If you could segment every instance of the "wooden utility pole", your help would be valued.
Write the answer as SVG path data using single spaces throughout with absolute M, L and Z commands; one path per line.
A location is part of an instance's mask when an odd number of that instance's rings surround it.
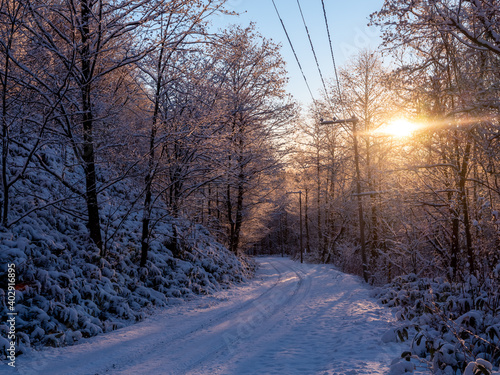
M 303 234 L 302 215 L 302 201 L 301 197 L 302 195 L 302 191 L 297 191 L 295 192 L 287 192 L 287 194 L 299 194 L 299 211 L 300 231 L 300 260 L 302 264 L 303 262 Z

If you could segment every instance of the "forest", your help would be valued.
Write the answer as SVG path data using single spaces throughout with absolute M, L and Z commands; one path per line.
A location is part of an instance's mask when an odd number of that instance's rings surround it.
M 385 0 L 382 8 L 370 16 L 370 24 L 381 29 L 383 43 L 378 50 L 362 50 L 328 79 L 319 100 L 303 109 L 286 90 L 287 70 L 278 44 L 260 34 L 255 24 L 214 31 L 209 22 L 215 14 L 234 15 L 224 0 L 48 0 L 0 0 L 0 126 L 2 131 L 0 206 L 0 309 L 4 317 L 15 302 L 17 317 L 17 355 L 32 347 L 69 345 L 81 339 L 122 327 L 128 321 L 143 320 L 145 307 L 167 305 L 167 299 L 205 293 L 251 277 L 255 267 L 249 256 L 265 254 L 287 255 L 299 261 L 331 264 L 377 288 L 379 301 L 395 309 L 402 324 L 397 332 L 400 341 L 412 340 L 412 350 L 402 355 L 427 361 L 435 374 L 489 374 L 500 365 L 500 47 L 500 8 L 498 0 Z M 0 354 L 7 359 L 9 326 L 0 321 Z M 8 298 L 13 288 L 6 274 L 15 272 L 15 301 Z

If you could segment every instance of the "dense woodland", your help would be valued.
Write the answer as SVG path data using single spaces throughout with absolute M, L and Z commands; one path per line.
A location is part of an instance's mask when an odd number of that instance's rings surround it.
M 382 28 L 384 42 L 379 51 L 362 51 L 332 76 L 323 99 L 302 110 L 286 92 L 287 75 L 277 44 L 259 34 L 254 24 L 215 31 L 209 26 L 210 17 L 220 13 L 231 15 L 222 1 L 100 0 L 0 0 L 1 235 L 1 264 L 16 263 L 18 285 L 17 306 L 21 309 L 20 352 L 33 345 L 65 345 L 121 325 L 105 325 L 111 319 L 141 319 L 140 309 L 186 293 L 203 293 L 249 274 L 249 266 L 242 254 L 286 254 L 305 261 L 331 263 L 378 286 L 390 283 L 380 300 L 398 308 L 405 324 L 398 335 L 415 334 L 413 355 L 430 362 L 435 373 L 463 373 L 468 362 L 481 358 L 500 366 L 500 116 L 500 8 L 497 0 L 386 0 L 381 10 L 371 15 L 371 23 Z M 402 137 L 384 131 L 394 118 L 407 118 L 420 126 Z M 100 298 L 84 286 L 92 278 L 103 294 Z M 2 276 L 2 309 L 7 310 L 6 280 Z M 325 124 L 333 118 L 357 118 L 356 122 Z M 442 353 L 455 345 L 456 358 Z M 425 325 L 431 334 L 418 334 Z M 75 276 L 82 285 L 70 285 Z
M 429 2 L 423 1 L 393 2 L 387 1 L 382 10 L 372 15 L 372 23 L 382 26 L 384 43 L 380 51 L 363 51 L 339 72 L 339 87 L 334 81 L 330 91 L 334 94 L 311 108 L 311 119 L 298 131 L 296 147 L 287 170 L 295 175 L 288 179 L 288 188 L 303 191 L 305 249 L 318 260 L 334 262 L 351 272 L 361 272 L 355 259 L 361 259 L 358 229 L 356 180 L 360 180 L 366 238 L 366 281 L 379 282 L 391 281 L 395 276 L 412 272 L 420 276 L 445 276 L 450 280 L 462 280 L 469 274 L 483 279 L 493 274 L 499 263 L 500 250 L 499 223 L 499 87 L 500 73 L 498 23 L 494 22 L 499 12 L 494 2 Z M 399 136 L 384 131 L 395 117 L 411 119 L 418 126 L 412 134 Z M 352 124 L 323 124 L 332 117 L 358 119 L 356 137 L 352 136 Z M 358 145 L 360 175 L 356 176 L 354 137 Z M 281 240 L 279 231 L 272 238 L 274 242 Z

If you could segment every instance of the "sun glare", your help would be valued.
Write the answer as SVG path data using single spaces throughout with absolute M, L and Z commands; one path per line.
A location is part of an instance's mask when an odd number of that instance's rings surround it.
M 419 129 L 419 125 L 410 121 L 406 119 L 401 118 L 394 120 L 390 121 L 386 126 L 382 127 L 379 131 L 381 133 L 395 137 L 406 137 L 410 136 Z

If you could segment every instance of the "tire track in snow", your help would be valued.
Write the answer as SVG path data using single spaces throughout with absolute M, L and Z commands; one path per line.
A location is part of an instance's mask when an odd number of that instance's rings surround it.
M 273 291 L 276 286 L 281 282 L 282 278 L 282 274 L 272 263 L 271 265 L 278 273 L 278 279 L 274 282 L 272 286 L 257 297 L 255 299 L 249 300 L 238 306 L 228 311 L 223 311 L 217 315 L 208 319 L 202 323 L 188 329 L 182 332 L 179 332 L 174 335 L 167 338 L 170 341 L 176 341 L 182 339 L 187 336 L 191 334 L 205 330 L 210 327 L 223 321 L 227 320 L 228 317 L 241 311 L 246 309 L 251 305 L 263 298 Z
M 388 328 L 391 317 L 390 311 L 377 304 L 369 295 L 369 288 L 355 277 L 343 274 L 329 266 L 321 265 L 300 265 L 294 264 L 293 267 L 299 267 L 308 272 L 312 287 L 303 300 L 290 310 L 290 317 L 280 325 L 264 334 L 251 344 L 251 350 L 242 350 L 238 355 L 209 371 L 200 372 L 200 374 L 225 374 L 252 375 L 262 373 L 269 375 L 295 375 L 310 374 L 333 375 L 386 375 L 389 371 L 388 366 L 392 359 L 399 357 L 402 345 L 394 343 L 384 344 L 379 339 Z
M 283 327 L 293 323 L 296 308 L 303 306 L 306 299 L 310 296 L 314 275 L 304 272 L 302 264 L 296 263 L 286 262 L 286 266 L 295 273 L 298 278 L 297 287 L 292 294 L 280 307 L 286 307 L 273 312 L 273 314 L 265 324 L 257 330 L 251 339 L 251 344 L 253 348 L 265 347 L 269 341 L 275 341 L 282 333 Z M 241 374 L 241 369 L 235 371 L 234 367 L 231 367 L 221 361 L 221 363 L 211 367 L 207 365 L 197 371 L 185 373 L 190 375 L 213 374 Z M 241 342 L 240 347 L 234 350 L 234 354 L 230 360 L 232 364 L 244 361 L 248 352 L 244 346 L 249 343 Z M 288 372 L 281 368 L 275 373 L 281 375 Z M 271 374 L 270 369 L 266 369 L 266 374 Z M 281 265 L 282 261 L 276 260 Z M 283 330 L 288 331 L 288 327 Z
M 222 312 L 214 317 L 209 318 L 202 323 L 188 329 L 165 338 L 160 344 L 168 345 L 168 343 L 172 343 L 177 347 L 182 348 L 182 343 L 186 344 L 196 342 L 196 338 L 208 332 L 214 327 L 231 320 L 234 315 L 241 314 L 250 309 L 275 291 L 275 289 L 283 282 L 283 272 L 270 261 L 270 264 L 277 273 L 277 280 L 267 289 L 255 298 L 247 301 Z M 148 353 L 159 351 L 155 344 L 150 344 L 146 350 L 141 350 L 141 353 L 137 353 L 134 359 L 128 358 L 126 362 L 132 363 L 131 368 L 127 368 L 128 366 L 122 362 L 120 365 L 115 364 L 96 374 L 96 375 L 117 373 L 122 374 L 133 374 L 137 373 L 135 369 L 137 366 L 137 359 L 148 357 Z M 171 370 L 164 369 L 162 373 L 167 374 L 186 374 L 191 369 L 215 355 L 219 352 L 227 347 L 227 343 L 225 343 L 214 348 L 209 348 L 209 352 L 196 360 L 192 364 L 190 361 L 176 362 Z M 166 351 L 170 351 L 167 347 Z
M 228 349 L 231 357 L 235 357 L 240 353 L 244 352 L 241 347 L 251 342 L 255 347 L 263 336 L 268 335 L 276 326 L 282 322 L 284 315 L 296 306 L 300 304 L 309 293 L 311 288 L 311 278 L 306 275 L 303 271 L 291 266 L 290 263 L 284 263 L 278 259 L 272 260 L 288 269 L 286 271 L 292 271 L 298 279 L 292 291 L 291 295 L 285 297 L 277 296 L 269 301 L 271 305 L 260 306 L 254 318 L 254 322 L 248 322 L 249 329 L 247 333 L 243 333 L 238 335 L 230 334 L 233 338 L 232 342 L 227 342 L 194 363 L 179 373 L 192 375 L 199 374 L 207 374 L 218 373 L 221 369 L 217 363 L 213 363 Z
M 282 272 L 271 262 L 270 264 L 275 271 L 272 284 L 256 297 L 237 304 L 229 300 L 229 306 L 224 306 L 227 301 L 218 301 L 216 305 L 210 306 L 210 310 L 195 308 L 186 315 L 195 313 L 196 320 L 194 320 L 187 326 L 180 324 L 178 330 L 168 319 L 177 317 L 169 314 L 173 310 L 179 309 L 184 310 L 189 303 L 167 308 L 166 313 L 150 317 L 144 321 L 101 336 L 93 337 L 78 345 L 62 348 L 52 348 L 34 353 L 35 359 L 28 365 L 21 364 L 18 368 L 20 375 L 37 375 L 41 373 L 46 373 L 66 375 L 88 375 L 89 361 L 93 367 L 92 375 L 110 374 L 115 373 L 121 368 L 125 367 L 127 363 L 136 363 L 164 346 L 168 352 L 168 344 L 179 342 L 193 335 L 207 330 L 227 320 L 233 315 L 244 311 L 270 294 L 282 282 L 283 276 Z M 155 323 L 159 319 L 164 321 L 159 324 L 165 335 L 160 334 Z M 261 289 L 266 281 L 261 284 L 252 288 L 251 292 Z M 237 286 L 233 289 L 246 288 L 247 286 Z M 172 328 L 176 329 L 171 335 L 168 331 Z M 66 356 L 62 355 L 62 351 L 66 352 Z M 221 312 L 216 311 L 220 306 Z M 103 356 L 102 351 L 108 354 Z M 95 345 L 99 349 L 93 349 Z M 130 350 L 132 346 L 136 350 Z
M 271 288 L 257 298 L 230 312 L 224 322 L 207 326 L 189 336 L 181 338 L 175 342 L 177 348 L 175 354 L 169 353 L 173 367 L 168 370 L 164 369 L 162 373 L 169 374 L 191 374 L 200 373 L 197 369 L 207 367 L 206 363 L 212 363 L 225 354 L 233 355 L 235 345 L 248 340 L 257 329 L 259 324 L 271 318 L 281 308 L 293 300 L 302 286 L 303 278 L 299 273 L 288 265 L 274 259 L 269 263 L 278 274 L 278 279 Z M 120 368 L 109 374 L 134 374 L 138 369 L 137 365 L 126 369 Z M 148 373 L 156 373 L 161 370 L 152 364 L 158 361 L 149 356 L 150 366 Z M 293 277 L 284 278 L 284 273 L 294 273 L 298 280 L 297 282 L 292 282 Z M 290 286 L 293 288 L 292 294 L 288 295 Z M 200 345 L 204 346 L 197 350 L 192 348 L 200 347 Z M 212 373 L 203 371 L 201 373 Z

